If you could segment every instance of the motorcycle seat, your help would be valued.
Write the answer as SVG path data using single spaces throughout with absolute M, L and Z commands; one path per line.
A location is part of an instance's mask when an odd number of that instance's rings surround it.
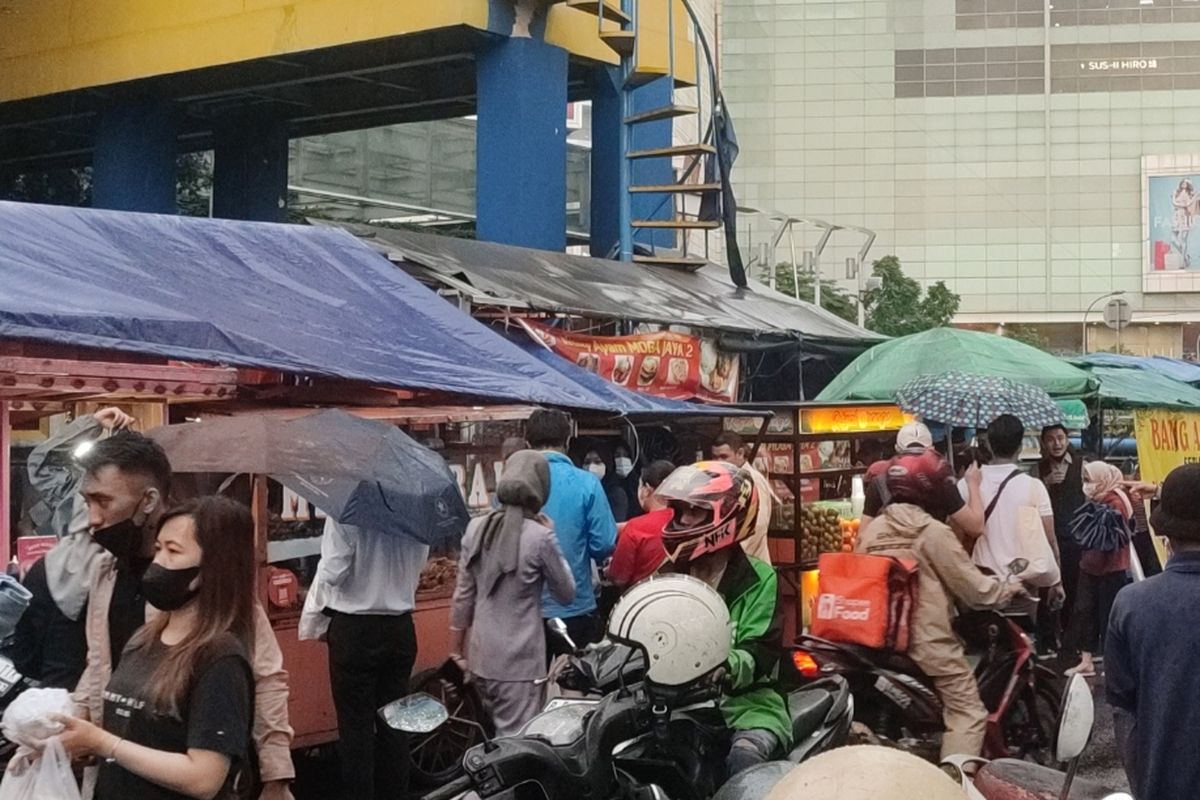
M 986 797 L 1003 797 L 1015 800 L 1038 800 L 1044 797 L 1059 797 L 1065 777 L 1062 772 L 1026 761 L 1015 759 L 996 759 L 982 766 L 974 778 L 975 787 Z M 1068 800 L 1100 800 L 1119 790 L 1104 786 L 1093 781 L 1077 778 L 1072 785 Z
M 835 696 L 824 688 L 801 688 L 790 693 L 787 698 L 792 725 L 793 741 L 798 741 L 808 736 L 820 727 L 834 704 Z

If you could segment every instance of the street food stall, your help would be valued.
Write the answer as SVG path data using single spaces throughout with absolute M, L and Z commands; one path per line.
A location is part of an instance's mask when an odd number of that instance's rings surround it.
M 787 619 L 787 631 L 795 632 L 808 623 L 810 602 L 816 586 L 816 563 L 821 552 L 836 552 L 852 546 L 862 502 L 855 504 L 855 489 L 861 490 L 861 476 L 873 462 L 892 455 L 897 430 L 912 419 L 892 403 L 875 402 L 766 404 L 747 407 L 773 413 L 762 436 L 758 437 L 755 467 L 767 477 L 776 496 L 769 541 L 774 564 L 784 579 L 785 596 L 796 599 Z M 725 429 L 752 438 L 759 434 L 764 418 L 726 418 Z

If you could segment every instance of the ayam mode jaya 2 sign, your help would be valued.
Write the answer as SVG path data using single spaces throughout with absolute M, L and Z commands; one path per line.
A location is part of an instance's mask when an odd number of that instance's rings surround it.
M 672 332 L 661 332 L 615 337 L 593 336 L 562 331 L 533 323 L 525 322 L 531 332 L 559 355 L 617 385 L 632 390 L 674 399 L 699 399 L 733 403 L 737 399 L 739 361 L 736 355 L 719 351 L 713 340 Z

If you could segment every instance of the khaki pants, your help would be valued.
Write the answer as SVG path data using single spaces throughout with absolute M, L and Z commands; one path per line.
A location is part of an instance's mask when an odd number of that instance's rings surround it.
M 955 754 L 978 756 L 981 752 L 986 732 L 987 712 L 980 698 L 975 678 L 964 662 L 964 671 L 955 675 L 934 676 L 932 680 L 943 705 L 943 720 L 945 731 L 942 742 L 941 754 L 942 758 Z

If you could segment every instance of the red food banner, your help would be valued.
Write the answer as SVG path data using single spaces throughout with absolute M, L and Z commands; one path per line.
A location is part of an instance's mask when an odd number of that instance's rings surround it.
M 19 576 L 22 580 L 30 568 L 51 549 L 57 544 L 58 540 L 57 536 L 27 536 L 19 537 L 16 542 Z
M 674 399 L 698 399 L 732 403 L 737 399 L 738 379 L 738 356 L 719 351 L 713 341 L 685 334 L 664 332 L 614 337 L 592 336 L 562 331 L 525 321 L 525 325 L 544 344 L 573 363 L 623 388 Z

